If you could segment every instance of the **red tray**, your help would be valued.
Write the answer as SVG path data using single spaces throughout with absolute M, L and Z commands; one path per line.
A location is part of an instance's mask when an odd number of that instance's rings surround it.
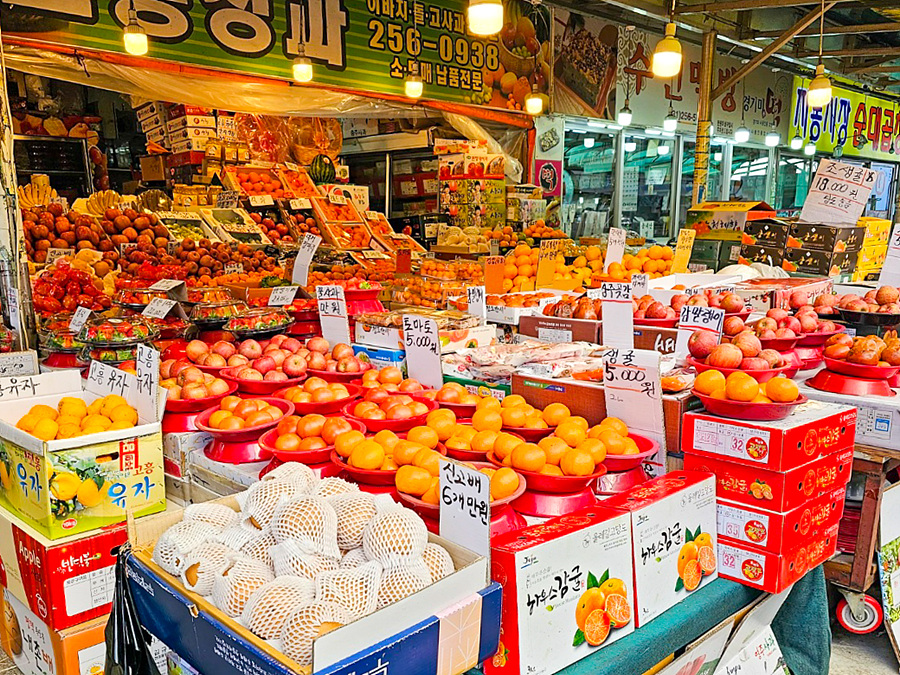
M 725 313 L 723 318 L 733 317 L 737 317 L 743 319 L 741 320 L 746 320 L 750 315 L 753 310 L 748 308 L 741 312 L 733 313 Z
M 403 432 L 408 431 L 416 426 L 424 425 L 428 413 L 403 420 L 368 420 L 357 417 L 351 413 L 351 407 L 355 403 L 352 401 L 344 406 L 341 411 L 344 417 L 350 420 L 354 420 L 364 424 L 369 431 L 375 433 L 382 430 L 390 430 L 396 432 Z M 439 407 L 436 402 L 422 402 L 431 406 L 429 412 L 435 410 Z
M 350 394 L 349 397 L 342 398 L 334 401 L 321 403 L 304 403 L 294 402 L 295 410 L 299 415 L 314 414 L 326 414 L 339 412 L 347 403 L 359 398 L 361 387 L 351 384 L 347 384 L 346 387 Z M 272 395 L 279 398 L 283 398 L 284 393 L 291 387 L 284 387 L 275 391 Z
M 358 301 L 377 300 L 382 288 L 377 288 L 373 289 L 358 289 L 344 290 L 345 299 L 348 301 Z
M 675 328 L 679 320 L 678 318 L 672 319 L 663 319 L 633 318 L 633 325 L 640 327 L 640 326 L 661 328 Z
M 219 376 L 219 373 L 223 370 L 229 368 L 229 366 L 225 366 L 217 367 L 203 365 L 191 362 L 188 359 L 188 363 L 192 366 L 197 368 L 204 372 Z
M 286 309 L 287 313 L 297 322 L 308 321 L 312 321 L 319 322 L 319 313 L 317 309 L 299 310 L 294 310 Z
M 349 465 L 336 451 L 332 451 L 330 458 L 331 462 L 358 483 L 369 485 L 384 486 L 394 486 L 397 470 L 368 470 L 356 468 Z M 435 450 L 440 452 L 440 447 Z
M 555 428 L 551 427 L 544 429 L 532 429 L 508 427 L 504 426 L 501 431 L 516 435 L 522 438 L 527 442 L 535 443 L 548 436 L 554 433 Z
M 796 401 L 788 403 L 758 403 L 723 400 L 704 395 L 692 390 L 692 394 L 699 398 L 708 412 L 712 414 L 735 419 L 740 419 L 752 421 L 773 421 L 783 419 L 791 415 L 795 407 L 806 403 L 809 399 L 801 394 Z
M 717 370 L 727 377 L 730 374 L 736 372 L 744 372 L 753 377 L 760 383 L 765 382 L 778 375 L 786 374 L 793 368 L 790 366 L 784 366 L 780 368 L 761 370 L 749 370 L 722 368 L 718 368 L 704 364 L 691 357 L 687 357 L 688 364 L 694 366 L 699 372 L 703 372 L 707 370 Z
M 854 377 L 879 380 L 882 379 L 886 380 L 891 378 L 900 371 L 900 366 L 883 367 L 866 365 L 851 363 L 846 361 L 822 356 L 827 370 L 847 376 Z
M 823 346 L 827 339 L 839 333 L 845 332 L 845 328 L 843 326 L 839 326 L 837 330 L 829 332 L 817 333 L 809 333 L 801 335 L 798 341 L 798 346 L 810 347 Z
M 229 443 L 233 442 L 257 440 L 262 432 L 276 426 L 279 420 L 274 420 L 263 425 L 235 430 L 222 430 L 211 428 L 207 424 L 211 415 L 218 410 L 220 406 L 212 406 L 198 415 L 195 421 L 197 429 L 211 434 L 213 437 Z M 292 403 L 283 399 L 271 397 L 264 397 L 260 399 L 282 410 L 285 417 L 294 413 L 294 407 Z
M 226 392 L 220 395 L 197 399 L 166 400 L 165 407 L 166 412 L 180 413 L 193 412 L 200 412 L 216 404 L 226 396 L 234 394 L 237 390 L 237 384 L 232 381 L 227 381 L 229 388 Z
M 555 476 L 514 469 L 518 473 L 526 478 L 529 491 L 556 493 L 575 493 L 585 489 L 594 481 L 607 472 L 607 467 L 602 463 L 594 473 L 588 476 Z M 503 467 L 502 463 L 491 450 L 487 455 L 487 460 L 498 467 Z
M 424 517 L 435 519 L 439 517 L 440 505 L 427 503 L 411 495 L 404 493 L 398 491 L 399 498 L 408 504 L 411 508 Z M 494 516 L 508 504 L 522 495 L 525 491 L 527 487 L 527 482 L 523 473 L 516 470 L 519 480 L 519 485 L 512 495 L 499 500 L 495 500 L 490 503 L 491 514 Z M 493 463 L 480 461 L 471 462 L 476 469 L 489 468 L 496 468 Z
M 452 411 L 459 418 L 471 418 L 476 410 L 476 404 L 461 404 L 442 402 L 422 396 L 420 391 L 409 395 L 414 399 L 427 404 L 431 402 L 437 403 L 440 408 L 444 408 Z
M 273 428 L 262 435 L 259 440 L 259 446 L 283 462 L 297 461 L 306 464 L 316 464 L 330 461 L 331 454 L 334 450 L 334 445 L 328 446 L 317 450 L 290 452 L 277 450 L 274 444 L 278 436 L 277 428 Z M 347 419 L 348 423 L 356 430 L 365 433 L 365 426 L 358 422 Z M 327 417 L 343 417 L 339 415 L 330 415 Z
M 607 472 L 622 472 L 630 470 L 641 465 L 644 460 L 654 455 L 659 449 L 659 444 L 655 441 L 649 438 L 637 435 L 629 434 L 629 438 L 634 440 L 640 451 L 639 453 L 631 455 L 612 455 L 608 453 L 602 464 L 606 467 Z
M 307 375 L 319 377 L 327 382 L 351 383 L 356 379 L 360 379 L 363 371 L 352 373 L 345 373 L 307 369 Z
M 821 369 L 811 378 L 806 380 L 805 384 L 815 389 L 828 392 L 853 396 L 872 396 L 893 397 L 895 393 L 886 379 L 871 379 L 852 377 L 833 372 L 827 369 Z
M 242 380 L 232 376 L 236 369 L 244 366 L 221 369 L 219 376 L 227 381 L 237 383 L 239 392 L 257 395 L 273 395 L 277 390 L 297 385 L 305 380 L 306 376 L 280 381 L 266 381 Z
M 780 352 L 790 351 L 799 343 L 800 336 L 791 338 L 789 337 L 762 339 L 764 338 L 759 338 L 763 350 L 764 349 L 773 349 Z
M 78 353 L 65 352 L 51 352 L 44 360 L 44 364 L 49 367 L 56 368 L 83 368 L 89 364 L 78 359 Z

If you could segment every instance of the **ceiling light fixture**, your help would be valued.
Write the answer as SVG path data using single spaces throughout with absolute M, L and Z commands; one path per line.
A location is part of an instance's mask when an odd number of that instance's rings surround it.
M 776 147 L 780 144 L 781 138 L 780 133 L 776 129 L 773 122 L 773 127 L 765 136 L 764 142 L 767 147 Z
M 803 138 L 798 134 L 794 134 L 796 135 L 790 139 L 789 147 L 793 150 L 798 150 L 802 148 L 803 144 Z
M 529 114 L 536 116 L 541 114 L 543 111 L 543 100 L 540 94 L 538 93 L 537 84 L 533 84 L 531 93 L 528 94 L 525 98 L 525 111 Z
M 670 19 L 665 28 L 665 35 L 657 44 L 651 57 L 651 71 L 655 77 L 666 78 L 674 77 L 681 71 L 682 63 L 682 48 L 676 36 L 676 27 L 674 19 L 675 0 L 672 0 Z
M 737 143 L 745 143 L 749 141 L 751 133 L 749 129 L 742 125 L 735 130 L 734 135 L 734 141 Z
M 677 128 L 678 120 L 675 114 L 674 107 L 670 104 L 669 108 L 668 113 L 663 122 L 663 127 L 664 131 L 670 132 L 674 132 Z
M 618 112 L 616 120 L 619 125 L 626 126 L 631 124 L 633 118 L 633 114 L 629 106 L 630 101 L 626 97 L 623 107 Z
M 663 156 L 668 155 L 670 151 L 669 145 L 665 143 L 662 143 L 657 146 L 657 154 Z
M 832 97 L 832 88 L 830 80 L 824 73 L 824 67 L 822 59 L 825 9 L 824 0 L 821 0 L 820 27 L 818 62 L 815 71 L 815 75 L 808 88 L 807 95 L 807 101 L 812 108 L 823 108 L 828 104 Z
M 816 150 L 816 145 L 810 141 L 803 149 L 804 155 L 811 156 L 815 154 Z
M 124 28 L 123 40 L 125 49 L 128 54 L 139 56 L 147 55 L 148 49 L 148 37 L 144 28 L 139 24 L 133 0 L 131 0 L 128 11 L 128 21 Z
M 292 75 L 294 80 L 300 83 L 307 83 L 313 80 L 313 65 L 311 60 L 306 56 L 304 40 L 305 25 L 304 10 L 304 6 L 301 2 L 300 7 L 300 20 L 299 41 L 297 55 L 294 59 L 292 65 Z
M 467 12 L 468 28 L 471 33 L 481 36 L 488 36 L 498 34 L 503 27 L 504 13 L 503 5 L 500 0 L 469 0 Z
M 595 144 L 595 138 L 591 136 L 586 136 L 584 139 L 583 144 L 585 148 L 593 148 Z

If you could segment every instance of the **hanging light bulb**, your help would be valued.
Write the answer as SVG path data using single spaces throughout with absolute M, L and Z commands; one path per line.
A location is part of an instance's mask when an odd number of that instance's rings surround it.
M 148 39 L 145 29 L 138 23 L 137 14 L 132 0 L 128 12 L 128 22 L 124 28 L 123 40 L 125 49 L 128 54 L 139 56 L 147 55 L 148 49 Z
M 528 114 L 535 115 L 540 115 L 543 111 L 543 100 L 537 89 L 537 84 L 533 84 L 531 93 L 525 97 L 525 110 Z
M 651 61 L 651 71 L 655 77 L 666 78 L 672 78 L 680 72 L 682 64 L 682 50 L 679 40 L 675 37 L 676 27 L 673 22 L 668 22 L 665 29 L 665 37 L 661 39 L 654 50 Z
M 842 157 L 843 155 L 843 145 L 839 145 L 834 148 L 833 153 L 833 157 L 838 158 Z
M 593 148 L 595 144 L 595 138 L 590 136 L 586 136 L 584 139 L 583 144 L 585 148 Z
M 678 121 L 674 110 L 672 106 L 670 105 L 666 118 L 664 119 L 663 126 L 664 131 L 669 132 L 674 132 L 677 128 Z
M 418 61 L 411 61 L 409 65 L 409 72 L 405 80 L 404 89 L 405 95 L 410 98 L 418 98 L 422 96 L 423 90 L 423 82 L 419 74 Z
M 663 156 L 668 155 L 670 151 L 669 144 L 662 143 L 657 146 L 657 154 Z
M 312 62 L 305 54 L 305 46 L 301 43 L 298 48 L 298 55 L 293 61 L 292 69 L 293 75 L 293 79 L 298 82 L 303 83 L 310 82 L 313 78 L 313 66 Z
M 818 62 L 815 71 L 815 75 L 808 88 L 807 95 L 807 101 L 811 108 L 823 108 L 830 102 L 832 95 L 832 89 L 830 80 L 825 74 L 822 59 L 824 28 L 824 21 L 825 9 L 824 0 L 821 0 L 820 21 L 820 29 Z
M 735 130 L 734 135 L 734 141 L 737 143 L 745 143 L 749 141 L 751 133 L 749 129 L 742 125 Z
M 629 106 L 630 100 L 626 98 L 624 105 L 618 112 L 617 117 L 617 123 L 623 126 L 627 126 L 631 124 L 633 118 L 633 114 Z
M 765 137 L 764 142 L 767 147 L 777 147 L 781 141 L 780 133 L 773 128 L 773 129 L 768 132 Z
M 467 13 L 468 27 L 469 31 L 475 35 L 486 36 L 497 34 L 503 28 L 504 13 L 503 6 L 500 0 L 469 0 Z
M 804 155 L 811 156 L 815 154 L 816 150 L 816 144 L 810 142 L 805 145 L 803 149 Z
M 636 151 L 637 147 L 637 143 L 634 141 L 624 141 L 624 148 L 625 152 L 632 152 Z
M 789 147 L 793 150 L 799 150 L 803 145 L 803 138 L 799 134 L 794 134 L 796 135 L 790 139 Z

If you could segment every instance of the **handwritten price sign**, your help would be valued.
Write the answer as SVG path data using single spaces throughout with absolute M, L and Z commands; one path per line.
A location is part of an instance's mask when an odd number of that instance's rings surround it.
M 351 341 L 344 289 L 337 285 L 321 285 L 316 287 L 317 299 L 323 336 L 332 345 L 339 343 L 349 344 Z
M 822 159 L 819 164 L 802 209 L 799 220 L 805 222 L 832 224 L 855 224 L 861 216 L 877 178 L 877 174 L 874 170 L 856 165 Z
M 484 319 L 486 315 L 485 292 L 485 286 L 469 286 L 467 290 L 468 313 L 472 315 L 477 316 Z
M 604 274 L 608 271 L 609 266 L 613 263 L 621 263 L 624 253 L 626 241 L 626 233 L 624 229 L 618 228 L 611 228 L 608 235 L 606 256 L 604 262 Z
M 440 535 L 481 555 L 487 556 L 490 552 L 490 490 L 488 477 L 480 472 L 450 460 L 442 460 L 440 468 Z
M 634 346 L 632 294 L 631 284 L 618 282 L 603 282 L 599 291 L 599 296 L 602 302 L 603 321 L 601 325 L 603 333 L 602 339 L 605 346 L 630 349 Z
M 442 386 L 443 382 L 439 332 L 437 324 L 434 319 L 413 315 L 403 315 L 403 336 L 409 377 L 417 380 L 425 386 L 438 389 Z
M 307 233 L 301 242 L 300 248 L 295 259 L 292 275 L 292 283 L 304 286 L 308 283 L 308 278 L 309 268 L 314 255 L 322 241 L 320 236 L 309 233 Z
M 725 311 L 720 308 L 716 308 L 692 305 L 684 305 L 681 310 L 675 352 L 681 356 L 685 356 L 688 352 L 688 341 L 692 333 L 698 329 L 715 333 L 717 341 L 721 337 Z

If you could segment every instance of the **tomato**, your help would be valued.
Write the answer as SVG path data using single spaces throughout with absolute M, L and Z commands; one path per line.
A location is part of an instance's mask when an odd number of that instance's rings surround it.
M 94 303 L 94 299 L 86 294 L 82 294 L 77 296 L 76 303 L 77 301 L 78 306 L 90 308 Z

